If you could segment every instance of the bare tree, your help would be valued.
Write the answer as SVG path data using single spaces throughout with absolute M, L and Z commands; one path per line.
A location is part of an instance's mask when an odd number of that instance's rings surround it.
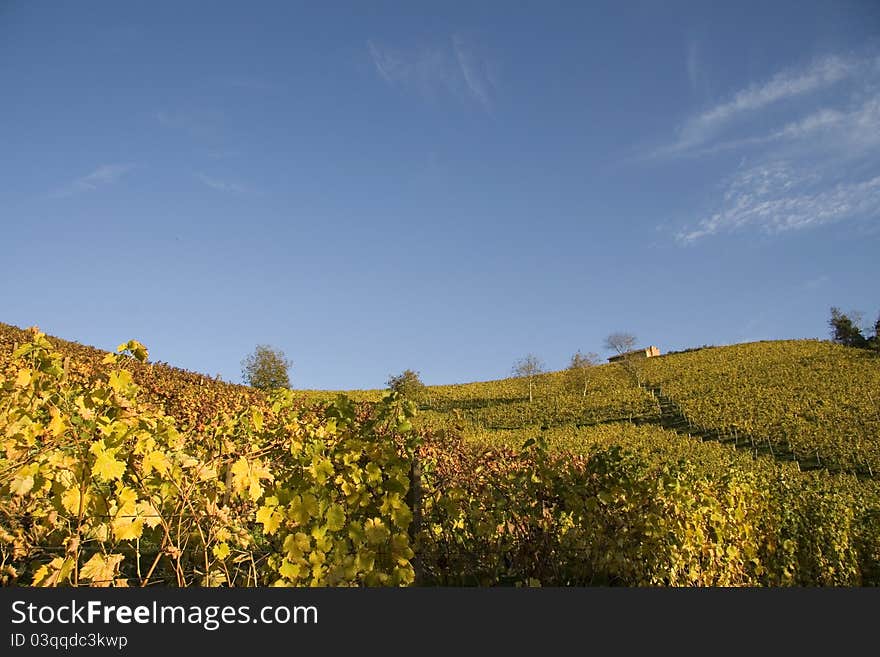
M 604 344 L 605 348 L 609 350 L 615 351 L 618 355 L 622 355 L 632 350 L 635 346 L 637 338 L 632 334 L 621 332 L 614 332 L 607 337 Z
M 626 372 L 632 376 L 639 386 L 642 382 L 642 354 L 633 351 L 637 340 L 634 335 L 623 332 L 614 332 L 607 337 L 604 344 L 606 349 L 615 351 L 621 357 L 620 362 Z
M 599 364 L 599 358 L 597 354 L 592 352 L 584 354 L 579 351 L 573 355 L 569 366 L 569 370 L 579 385 L 583 383 L 582 396 L 586 398 L 588 382 L 590 377 L 590 370 L 595 366 Z
M 529 393 L 529 402 L 531 403 L 533 399 L 533 388 L 534 378 L 544 371 L 544 364 L 535 354 L 528 354 L 527 356 L 517 361 L 514 365 L 512 371 L 515 376 L 528 379 Z

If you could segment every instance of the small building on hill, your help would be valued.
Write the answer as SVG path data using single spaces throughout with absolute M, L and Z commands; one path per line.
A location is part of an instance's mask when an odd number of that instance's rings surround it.
M 643 357 L 647 358 L 654 357 L 661 355 L 659 349 L 655 346 L 652 345 L 642 349 L 638 349 L 615 355 L 608 358 L 608 362 L 615 362 L 623 360 L 627 358 L 639 358 Z

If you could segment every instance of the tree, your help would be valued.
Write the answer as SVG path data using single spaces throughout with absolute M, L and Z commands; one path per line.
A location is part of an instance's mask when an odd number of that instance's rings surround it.
M 868 340 L 871 347 L 875 350 L 880 351 L 880 314 L 874 325 L 874 337 Z
M 643 354 L 633 353 L 637 338 L 632 334 L 621 332 L 616 332 L 609 335 L 606 339 L 604 345 L 606 349 L 615 351 L 621 358 L 620 362 L 623 367 L 635 380 L 638 386 L 642 384 L 642 364 L 641 362 Z
M 569 367 L 569 371 L 577 383 L 579 388 L 581 383 L 583 384 L 582 393 L 583 397 L 586 397 L 590 371 L 593 367 L 599 364 L 599 359 L 598 354 L 591 352 L 583 354 L 579 351 L 572 356 Z
M 416 401 L 421 397 L 424 392 L 425 386 L 421 380 L 419 372 L 407 369 L 395 376 L 390 374 L 387 384 L 388 388 L 399 393 L 404 397 L 412 401 Z
M 241 361 L 243 379 L 246 384 L 262 390 L 268 390 L 276 388 L 285 388 L 290 386 L 288 371 L 292 366 L 292 362 L 287 359 L 283 351 L 275 349 L 267 345 L 257 345 L 254 352 Z
M 843 313 L 836 307 L 831 307 L 831 317 L 829 321 L 833 341 L 845 346 L 858 347 L 863 347 L 868 346 L 868 341 L 864 336 L 858 325 L 861 321 L 861 317 L 860 313 L 850 311 L 849 315 Z M 880 318 L 877 323 L 880 324 Z
M 632 350 L 635 346 L 636 342 L 636 338 L 634 335 L 622 332 L 614 332 L 607 337 L 604 344 L 605 348 L 609 350 L 615 351 L 618 355 L 622 355 Z
M 534 378 L 544 371 L 544 364 L 535 354 L 529 354 L 523 358 L 518 360 L 514 365 L 512 371 L 515 376 L 528 379 L 529 397 L 530 404 L 533 399 L 533 388 Z

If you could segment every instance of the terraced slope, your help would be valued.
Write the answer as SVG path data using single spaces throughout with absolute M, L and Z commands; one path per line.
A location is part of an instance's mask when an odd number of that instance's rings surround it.
M 584 395 L 579 382 L 571 378 L 567 372 L 552 372 L 535 378 L 533 393 L 533 401 L 529 403 L 528 384 L 524 379 L 514 378 L 486 382 L 429 387 L 420 401 L 426 418 L 439 422 L 452 419 L 468 427 L 491 431 L 513 429 L 587 425 L 610 422 L 645 420 L 658 417 L 658 406 L 649 393 L 633 385 L 623 370 L 615 365 L 594 368 Z
M 620 365 L 599 365 L 592 372 L 586 397 L 567 372 L 555 372 L 536 377 L 533 402 L 529 403 L 527 382 L 518 378 L 445 386 L 429 386 L 419 400 L 422 412 L 418 422 L 427 427 L 459 427 L 471 440 L 495 445 L 500 437 L 532 435 L 538 430 L 574 428 L 616 422 L 653 424 L 699 441 L 716 441 L 753 454 L 796 463 L 803 470 L 821 469 L 873 478 L 880 470 L 880 359 L 872 353 L 812 339 L 752 343 L 712 348 L 648 359 L 641 364 L 642 387 L 638 387 Z M 378 399 L 382 391 L 355 391 L 357 399 Z M 332 393 L 316 390 L 309 399 L 332 399 Z
M 806 468 L 822 467 L 873 476 L 880 471 L 880 358 L 867 351 L 848 348 L 827 342 L 801 340 L 751 343 L 706 349 L 691 353 L 649 359 L 644 366 L 645 378 L 661 403 L 665 419 L 678 410 L 688 428 L 680 424 L 677 428 L 702 436 L 715 435 L 732 442 L 766 445 L 767 451 L 779 457 L 795 459 Z

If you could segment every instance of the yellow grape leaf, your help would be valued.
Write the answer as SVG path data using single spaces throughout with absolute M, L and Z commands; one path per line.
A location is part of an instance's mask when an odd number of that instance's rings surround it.
M 37 569 L 34 573 L 32 581 L 30 586 L 40 586 L 42 582 L 46 579 L 49 574 L 49 566 L 44 564 Z M 53 561 L 61 561 L 61 558 L 57 558 Z
M 137 500 L 137 492 L 130 488 L 121 484 L 121 482 L 116 484 L 116 494 L 118 509 L 117 514 L 128 515 L 132 515 L 135 513 Z
M 270 471 L 258 461 L 250 463 L 242 456 L 233 465 L 231 470 L 233 475 L 233 490 L 241 495 L 247 489 L 249 497 L 252 501 L 256 501 L 263 495 L 263 488 L 259 481 L 262 479 L 274 480 Z
M 145 501 L 137 502 L 137 514 L 149 528 L 154 528 L 161 523 L 161 518 L 159 513 L 152 503 Z
M 269 468 L 263 465 L 262 461 L 257 460 L 252 462 L 251 468 L 253 477 L 259 480 L 265 479 L 269 481 L 273 481 L 274 477 Z
M 212 552 L 217 559 L 221 560 L 225 560 L 228 556 L 230 554 L 230 550 L 228 545 L 225 541 L 218 544 L 213 547 Z
M 152 470 L 156 470 L 157 473 L 164 476 L 168 471 L 170 467 L 170 462 L 167 456 L 162 451 L 156 450 L 147 453 L 144 457 L 142 462 L 145 475 L 149 475 Z
M 253 407 L 251 410 L 251 416 L 255 429 L 259 432 L 261 432 L 263 428 L 263 423 L 264 417 L 262 412 L 259 408 Z
M 132 353 L 136 359 L 142 362 L 146 361 L 148 357 L 148 350 L 143 344 L 136 340 L 131 340 L 129 343 L 130 347 L 129 347 Z
M 377 483 L 381 482 L 382 476 L 382 472 L 378 465 L 372 462 L 370 462 L 365 469 L 367 473 L 367 481 L 370 483 Z
M 111 526 L 114 538 L 117 540 L 131 540 L 139 538 L 142 535 L 144 520 L 139 518 L 125 517 L 111 521 Z
M 53 587 L 57 585 L 68 578 L 73 569 L 74 561 L 72 558 L 55 557 L 48 565 L 41 566 L 34 574 L 31 586 Z
M 111 353 L 109 353 L 102 359 L 101 363 L 104 364 L 115 364 L 118 360 L 116 355 Z
M 83 580 L 99 587 L 108 587 L 113 583 L 119 567 L 124 557 L 122 554 L 114 554 L 110 555 L 105 559 L 102 554 L 96 553 L 92 558 L 87 561 L 80 570 L 79 576 Z
M 252 477 L 250 481 L 249 490 L 248 488 L 249 495 L 252 501 L 257 501 L 261 496 L 263 492 L 263 488 L 259 481 L 258 477 Z
M 130 372 L 124 370 L 120 370 L 110 374 L 108 383 L 112 389 L 118 393 L 122 393 L 126 392 L 133 382 Z
M 309 536 L 301 531 L 294 534 L 288 534 L 283 543 L 283 551 L 291 558 L 300 558 L 304 552 L 310 551 L 311 545 L 311 540 Z
M 265 524 L 274 511 L 273 507 L 266 506 L 262 506 L 257 510 L 256 517 L 257 522 Z
M 368 519 L 364 524 L 364 532 L 368 543 L 376 545 L 385 542 L 391 536 L 390 532 L 383 522 L 381 518 Z
M 68 427 L 66 420 L 61 415 L 58 409 L 52 408 L 50 412 L 52 417 L 48 427 L 53 437 L 57 437 L 62 435 Z
M 298 564 L 293 563 L 285 558 L 280 569 L 279 567 L 279 574 L 289 580 L 296 581 L 300 576 L 303 568 Z
M 33 489 L 35 482 L 35 478 L 39 471 L 39 463 L 32 463 L 22 467 L 14 474 L 9 486 L 12 493 L 21 497 L 27 494 Z
M 10 491 L 15 495 L 22 497 L 29 493 L 34 485 L 34 478 L 27 474 L 26 476 L 14 478 L 10 486 Z
M 270 535 L 274 534 L 277 530 L 283 518 L 280 514 L 276 512 L 274 507 L 263 506 L 258 509 L 256 516 L 256 521 L 263 524 L 265 532 Z
M 247 461 L 244 457 L 240 457 L 231 467 L 233 488 L 235 492 L 241 493 L 249 486 L 250 469 Z
M 338 504 L 332 504 L 326 513 L 327 526 L 330 531 L 338 531 L 342 529 L 345 523 L 345 517 L 346 519 L 344 508 Z
M 190 455 L 183 453 L 176 453 L 177 461 L 181 467 L 187 469 L 192 468 L 199 465 L 200 463 L 198 459 Z
M 216 480 L 218 477 L 216 466 L 212 464 L 201 464 L 196 473 L 197 476 L 200 481 L 209 481 Z
M 15 388 L 22 388 L 28 386 L 31 381 L 31 371 L 27 369 L 21 369 L 18 373 L 15 382 Z
M 92 420 L 95 416 L 95 412 L 86 406 L 85 399 L 82 395 L 76 398 L 75 403 L 81 417 L 86 420 Z
M 401 496 L 397 493 L 385 493 L 382 503 L 379 510 L 384 515 L 388 515 L 395 509 L 399 508 L 403 504 Z
M 412 521 L 413 517 L 412 513 L 406 505 L 402 505 L 393 510 L 391 514 L 392 520 L 396 526 L 401 528 L 406 529 Z
M 298 523 L 301 524 L 307 523 L 310 519 L 318 514 L 318 507 L 317 500 L 314 495 L 308 494 L 301 496 L 295 495 L 288 506 L 288 517 Z
M 81 496 L 81 492 L 78 486 L 71 486 L 65 490 L 61 497 L 62 506 L 70 513 L 78 516 L 82 507 L 83 512 L 87 511 L 91 498 L 87 490 L 85 494 Z
M 252 480 L 248 489 L 248 493 L 251 500 L 255 502 L 260 498 L 263 492 L 263 488 L 257 480 Z
M 330 476 L 334 475 L 334 468 L 332 463 L 329 459 L 319 456 L 315 456 L 312 463 L 308 468 L 318 484 L 324 484 Z
M 121 344 L 117 347 L 117 351 L 120 352 L 127 350 L 131 352 L 135 359 L 142 362 L 147 360 L 148 354 L 148 350 L 143 344 L 136 340 L 130 340 L 128 343 Z
M 93 466 L 93 473 L 101 479 L 108 482 L 117 479 L 121 479 L 126 467 L 124 462 L 116 460 L 112 450 L 106 450 L 102 441 L 95 441 L 89 451 L 97 457 Z

